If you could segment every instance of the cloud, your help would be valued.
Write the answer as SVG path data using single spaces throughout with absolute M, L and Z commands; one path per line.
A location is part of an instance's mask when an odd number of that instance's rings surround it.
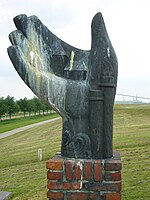
M 20 78 L 19 76 L 2 76 L 4 77 L 0 77 L 0 86 L 1 84 L 0 93 L 0 97 L 3 96 L 3 97 L 7 97 L 8 95 L 11 96 L 15 97 L 16 101 L 17 100 L 21 98 L 27 97 L 29 98 L 33 98 L 33 96 L 35 96 L 32 91 L 28 88 Z M 9 84 L 10 83 L 12 84 Z

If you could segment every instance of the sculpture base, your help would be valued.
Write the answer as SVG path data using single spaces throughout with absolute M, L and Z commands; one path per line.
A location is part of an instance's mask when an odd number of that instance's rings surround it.
M 83 159 L 65 158 L 58 154 L 51 159 L 46 162 L 46 166 L 48 170 L 47 173 L 48 184 L 47 186 L 49 190 L 46 197 L 50 200 L 86 200 L 90 199 L 95 200 L 121 200 L 121 161 L 120 156 L 118 151 L 114 151 L 114 156 L 110 159 Z

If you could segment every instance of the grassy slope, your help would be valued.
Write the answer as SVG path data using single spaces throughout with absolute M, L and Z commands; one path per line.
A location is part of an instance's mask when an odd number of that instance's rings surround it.
M 46 176 L 45 161 L 54 155 L 56 151 L 60 151 L 61 131 L 61 119 L 29 130 L 24 132 L 24 134 L 19 134 L 0 140 L 0 190 L 12 191 L 14 195 L 13 200 L 46 200 Z M 150 183 L 150 167 L 149 163 L 150 157 L 150 105 L 115 105 L 114 126 L 114 149 L 120 149 L 123 164 L 123 168 L 122 172 L 123 176 L 123 200 L 148 200 L 150 195 L 149 193 Z M 37 154 L 38 148 L 42 148 L 43 152 L 43 162 L 37 162 Z
M 16 134 L 13 136 L 0 140 L 0 190 L 5 191 L 12 191 L 14 195 L 14 199 L 25 200 L 29 200 L 34 199 L 36 200 L 41 199 L 46 199 L 46 183 L 46 175 L 45 162 L 47 160 L 55 154 L 59 148 L 60 144 L 61 136 L 60 131 L 61 133 L 61 120 L 59 120 L 54 122 L 48 123 L 26 131 L 22 134 Z M 37 161 L 37 153 L 39 148 L 42 148 L 43 152 L 43 160 L 45 161 L 40 162 Z
M 150 167 L 150 105 L 115 105 L 114 128 L 114 146 L 116 149 L 120 149 L 122 159 L 123 167 L 122 173 L 123 177 L 123 200 L 147 200 L 150 198 L 150 194 L 149 190 L 150 186 L 150 173 L 149 175 Z
M 43 115 L 39 115 L 27 117 L 19 118 L 8 120 L 6 120 L 0 121 L 0 133 L 1 133 L 15 129 L 21 127 L 31 124 L 32 124 L 43 121 L 53 118 L 58 117 L 58 116 L 55 112 L 54 114 L 52 113 L 53 114 Z

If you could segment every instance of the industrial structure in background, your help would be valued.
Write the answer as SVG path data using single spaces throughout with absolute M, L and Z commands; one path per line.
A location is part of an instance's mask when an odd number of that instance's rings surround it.
M 142 97 L 137 95 L 133 95 L 121 94 L 116 94 L 116 97 L 115 104 L 145 104 L 150 103 L 150 98 L 146 97 Z

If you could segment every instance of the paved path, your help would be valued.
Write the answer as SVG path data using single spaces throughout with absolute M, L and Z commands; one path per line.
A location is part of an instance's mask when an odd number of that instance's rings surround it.
M 9 131 L 5 132 L 1 134 L 0 135 L 0 139 L 10 136 L 15 134 L 26 130 L 37 126 L 42 125 L 46 123 L 55 121 L 59 119 L 61 119 L 61 117 L 57 117 L 59 118 L 56 118 L 44 121 L 29 125 L 19 128 Z

